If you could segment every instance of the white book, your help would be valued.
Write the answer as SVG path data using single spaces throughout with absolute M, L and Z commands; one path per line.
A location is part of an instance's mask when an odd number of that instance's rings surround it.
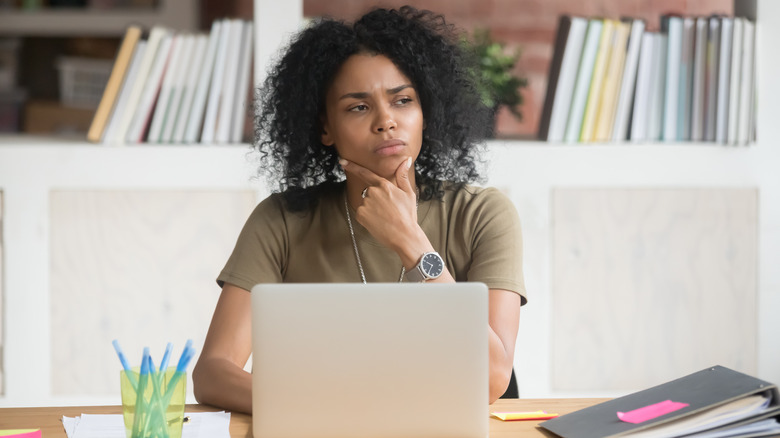
M 246 22 L 243 29 L 242 42 L 242 49 L 239 66 L 239 74 L 237 82 L 234 111 L 233 112 L 233 123 L 231 129 L 229 143 L 240 143 L 242 140 L 244 124 L 246 119 L 247 110 L 246 105 L 249 88 L 252 59 L 254 35 L 254 28 L 252 22 Z
M 125 141 L 129 144 L 139 143 L 143 141 L 144 135 L 148 129 L 157 98 L 161 85 L 163 76 L 169 60 L 173 39 L 173 33 L 168 33 L 162 38 L 151 69 L 145 82 L 143 92 L 140 98 L 137 106 L 130 126 L 125 137 Z
M 147 46 L 147 41 L 141 39 L 136 46 L 126 75 L 123 82 L 122 87 L 113 112 L 101 139 L 103 144 L 115 144 L 116 134 L 121 120 L 126 109 L 128 100 L 132 89 L 139 76 L 138 71 Z
M 668 47 L 667 36 L 663 34 L 656 34 L 654 46 L 654 63 L 655 71 L 653 75 L 654 79 L 651 92 L 651 110 L 648 125 L 648 141 L 660 141 L 662 137 L 664 102 L 665 90 L 667 53 Z
M 679 106 L 680 72 L 680 67 L 682 43 L 683 21 L 680 17 L 667 16 L 662 18 L 662 21 L 666 20 L 668 33 L 667 42 L 666 81 L 666 90 L 664 98 L 663 123 L 662 139 L 665 141 L 677 141 L 678 113 Z
M 743 31 L 743 38 L 741 86 L 739 107 L 739 120 L 737 140 L 738 144 L 744 145 L 750 141 L 751 129 L 752 106 L 753 102 L 755 78 L 755 24 L 745 19 Z
M 194 58 L 193 53 L 196 42 L 196 36 L 191 34 L 183 35 L 182 47 L 176 72 L 176 76 L 173 81 L 167 113 L 163 125 L 163 131 L 160 137 L 160 143 L 171 143 L 175 125 L 177 121 L 179 112 L 182 111 L 181 107 L 184 91 L 189 74 L 196 66 L 193 65 Z
M 623 141 L 627 139 L 629 122 L 631 114 L 632 102 L 635 96 L 636 86 L 636 81 L 640 55 L 640 50 L 642 45 L 645 26 L 645 21 L 638 19 L 632 21 L 625 62 L 615 115 L 612 137 L 612 141 Z
M 653 33 L 643 33 L 641 42 L 637 72 L 635 95 L 633 105 L 633 110 L 631 114 L 631 125 L 630 138 L 632 142 L 643 142 L 648 140 L 648 128 L 651 105 L 651 96 L 654 68 L 654 44 L 656 40 Z
M 729 98 L 727 144 L 733 145 L 737 143 L 739 118 L 740 99 L 742 63 L 742 54 L 743 46 L 742 42 L 743 36 L 744 18 L 737 17 L 733 19 L 733 25 L 731 65 L 731 75 L 729 91 Z
M 124 144 L 129 129 L 132 122 L 148 76 L 154 62 L 159 45 L 164 36 L 170 33 L 168 29 L 158 26 L 154 26 L 151 30 L 148 38 L 144 55 L 138 68 L 137 78 L 133 85 L 121 118 L 119 124 L 113 137 L 106 140 L 111 143 Z
M 677 141 L 688 141 L 691 137 L 691 107 L 694 59 L 695 27 L 695 19 L 688 17 L 683 19 L 681 52 L 680 57 L 680 70 L 678 96 Z
M 566 127 L 565 138 L 565 142 L 578 142 L 580 135 L 581 127 L 588 95 L 600 38 L 603 25 L 603 21 L 598 19 L 590 19 L 588 23 L 583 50 L 580 61 L 570 109 Z
M 184 135 L 184 143 L 194 143 L 198 142 L 205 110 L 206 100 L 213 74 L 217 50 L 222 32 L 223 25 L 222 21 L 215 21 L 212 26 L 209 38 L 207 50 L 203 62 L 203 66 L 193 98 L 193 102 L 190 111 L 190 116 L 187 123 Z
M 695 31 L 695 42 L 693 70 L 693 85 L 691 105 L 691 141 L 703 141 L 705 137 L 704 135 L 705 117 L 705 99 L 706 73 L 708 20 L 704 17 L 700 17 L 696 20 Z
M 210 85 L 205 117 L 201 134 L 201 143 L 208 144 L 214 143 L 218 113 L 220 106 L 220 101 L 224 78 L 225 66 L 228 52 L 227 48 L 229 43 L 232 26 L 230 20 L 225 20 L 222 25 L 220 31 L 219 40 L 212 79 Z
M 195 92 L 201 73 L 206 69 L 204 62 L 209 41 L 209 37 L 205 35 L 196 35 L 193 53 L 193 57 L 183 89 L 183 94 L 171 141 L 177 144 L 183 143 L 187 124 L 191 114 Z
M 560 142 L 564 139 L 567 121 L 571 106 L 573 93 L 587 28 L 589 20 L 578 17 L 571 17 L 571 22 L 566 42 L 553 103 L 547 140 L 551 142 Z
M 704 140 L 710 142 L 714 142 L 716 137 L 716 125 L 717 103 L 719 80 L 718 76 L 719 72 L 720 42 L 720 28 L 721 22 L 720 17 L 709 17 L 709 23 L 707 44 L 706 77 L 705 117 L 704 128 Z
M 229 142 L 233 121 L 234 113 L 233 115 L 237 83 L 238 73 L 238 65 L 240 61 L 242 36 L 244 31 L 245 23 L 243 20 L 231 20 L 230 25 L 230 31 L 227 49 L 228 53 L 226 58 L 221 91 L 214 138 L 214 142 L 220 144 L 224 144 Z
M 160 143 L 164 123 L 170 109 L 169 105 L 174 81 L 178 73 L 181 60 L 183 44 L 183 35 L 173 35 L 171 41 L 170 60 L 164 70 L 158 98 L 156 103 L 147 138 L 147 143 Z
M 731 66 L 731 51 L 733 28 L 733 19 L 728 17 L 723 17 L 721 20 L 720 48 L 719 52 L 718 85 L 717 101 L 715 142 L 725 144 L 727 140 L 729 99 L 730 95 L 729 91 L 731 74 L 730 70 Z

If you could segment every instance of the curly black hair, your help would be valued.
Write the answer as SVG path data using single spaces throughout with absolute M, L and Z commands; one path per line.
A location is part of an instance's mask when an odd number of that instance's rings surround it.
M 277 182 L 289 209 L 299 211 L 313 207 L 322 193 L 334 189 L 344 178 L 335 148 L 323 146 L 321 142 L 321 116 L 325 110 L 325 96 L 338 70 L 350 56 L 361 53 L 385 55 L 410 79 L 420 98 L 425 125 L 421 150 L 414 166 L 422 200 L 442 199 L 444 181 L 460 185 L 479 180 L 478 165 L 481 145 L 492 132 L 492 113 L 481 101 L 474 82 L 473 58 L 460 46 L 456 29 L 440 15 L 405 6 L 398 9 L 373 9 L 352 24 L 332 19 L 319 19 L 295 36 L 258 91 L 255 121 L 255 147 L 260 153 L 260 170 L 265 172 L 269 182 Z

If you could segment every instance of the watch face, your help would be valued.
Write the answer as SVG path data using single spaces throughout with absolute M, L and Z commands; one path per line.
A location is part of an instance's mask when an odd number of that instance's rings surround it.
M 421 262 L 421 266 L 426 275 L 431 278 L 437 278 L 442 274 L 443 270 L 443 262 L 441 258 L 438 254 L 432 253 L 427 253 L 423 258 Z

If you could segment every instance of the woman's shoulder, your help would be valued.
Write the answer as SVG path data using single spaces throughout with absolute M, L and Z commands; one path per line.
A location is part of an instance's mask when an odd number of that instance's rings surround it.
M 444 183 L 442 189 L 444 192 L 443 201 L 447 203 L 467 205 L 480 204 L 492 204 L 496 203 L 501 204 L 511 203 L 508 197 L 502 192 L 496 188 L 492 187 L 485 187 L 467 184 Z

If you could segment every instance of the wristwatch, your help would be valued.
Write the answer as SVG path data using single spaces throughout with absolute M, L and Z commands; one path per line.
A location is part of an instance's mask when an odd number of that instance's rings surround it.
M 440 255 L 436 252 L 425 252 L 422 256 L 418 264 L 407 272 L 404 277 L 407 282 L 423 282 L 432 279 L 438 278 L 442 273 L 444 269 L 444 262 Z

